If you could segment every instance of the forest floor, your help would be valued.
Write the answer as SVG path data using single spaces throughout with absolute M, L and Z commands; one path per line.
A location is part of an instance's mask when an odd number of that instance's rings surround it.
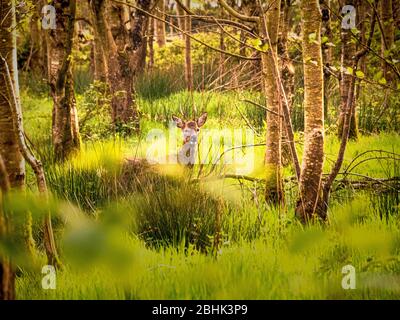
M 218 179 L 196 185 L 183 181 L 185 173 L 180 176 L 175 169 L 159 178 L 156 173 L 128 183 L 119 180 L 120 166 L 124 157 L 136 154 L 144 155 L 148 144 L 146 137 L 127 139 L 103 139 L 102 122 L 94 120 L 81 130 L 85 141 L 81 153 L 63 165 L 51 164 L 50 148 L 51 102 L 46 98 L 23 93 L 25 126 L 27 134 L 44 164 L 50 187 L 56 198 L 49 206 L 55 218 L 54 224 L 64 266 L 57 274 L 56 290 L 43 290 L 41 267 L 45 262 L 44 254 L 38 253 L 30 268 L 20 268 L 17 279 L 17 294 L 20 299 L 400 299 L 400 240 L 399 189 L 386 182 L 377 182 L 370 188 L 357 189 L 356 185 L 337 184 L 329 211 L 329 224 L 304 226 L 294 218 L 293 206 L 297 195 L 294 182 L 286 181 L 287 207 L 282 211 L 264 205 L 262 199 L 262 179 L 265 173 L 262 167 L 263 147 L 252 148 L 254 166 L 246 175 L 256 180 L 248 182 L 236 179 Z M 210 114 L 205 128 L 222 128 L 235 129 L 243 127 L 243 113 L 237 109 L 248 110 L 230 94 L 198 94 L 192 97 L 183 92 L 171 96 L 141 101 L 142 127 L 145 134 L 155 127 L 167 133 L 167 124 L 172 112 L 179 113 L 179 106 L 192 99 Z M 375 181 L 370 179 L 389 179 L 400 176 L 400 168 L 397 156 L 400 152 L 399 133 L 381 133 L 361 136 L 358 141 L 349 143 L 342 171 L 350 174 L 338 177 L 353 181 Z M 327 174 L 339 147 L 339 142 L 330 129 L 325 142 L 325 170 Z M 217 253 L 212 254 L 211 246 L 215 232 L 214 218 L 217 211 L 222 213 L 222 242 Z M 256 119 L 248 128 L 254 132 L 254 144 L 262 142 L 265 132 L 261 118 L 257 121 L 258 111 L 253 111 L 251 119 Z M 345 290 L 342 286 L 346 274 L 341 272 L 346 265 L 352 265 L 356 273 L 356 289 Z M 44 208 L 32 198 L 29 207 L 35 219 Z M 302 135 L 296 134 L 300 157 L 302 146 Z M 35 228 L 34 239 L 40 243 L 40 228 Z M 287 166 L 284 177 L 293 177 L 293 170 Z M 28 181 L 34 190 L 33 174 L 29 172 Z M 78 103 L 90 102 L 78 96 Z M 222 165 L 217 174 L 226 174 Z

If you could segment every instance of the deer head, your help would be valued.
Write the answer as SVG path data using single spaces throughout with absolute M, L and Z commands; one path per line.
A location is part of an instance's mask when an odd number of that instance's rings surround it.
M 173 115 L 172 118 L 178 128 L 182 129 L 183 139 L 183 145 L 178 155 L 178 160 L 182 163 L 188 165 L 193 165 L 195 160 L 196 147 L 198 140 L 198 136 L 200 131 L 200 127 L 204 125 L 207 119 L 207 113 L 204 113 L 196 120 L 185 121 L 178 117 Z
M 187 144 L 188 143 L 195 145 L 198 141 L 198 137 L 200 129 L 205 123 L 207 119 L 207 113 L 204 113 L 196 120 L 185 121 L 178 117 L 173 115 L 172 118 L 178 128 L 182 129 L 183 139 L 183 145 Z

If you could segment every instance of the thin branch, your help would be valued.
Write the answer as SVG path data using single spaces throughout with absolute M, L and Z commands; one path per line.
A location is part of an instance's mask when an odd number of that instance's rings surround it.
M 205 42 L 196 38 L 189 33 L 176 26 L 172 23 L 145 10 L 131 3 L 127 3 L 117 0 L 111 0 L 112 2 L 120 4 L 126 5 L 135 9 L 142 12 L 152 18 L 163 22 L 167 24 L 173 28 L 197 42 L 215 51 L 228 55 L 241 59 L 248 60 L 260 60 L 260 58 L 254 57 L 247 57 L 237 54 L 225 51 L 218 48 L 213 47 L 209 45 Z
M 258 136 L 260 136 L 260 133 L 257 132 L 256 129 L 255 129 L 247 118 L 242 112 L 237 104 L 235 104 L 235 106 L 237 110 L 242 118 L 246 123 L 249 128 Z
M 283 115 L 280 114 L 276 112 L 271 110 L 264 106 L 253 101 L 246 99 L 238 99 L 241 101 L 246 102 L 253 105 L 263 109 L 264 110 L 273 114 L 282 118 L 283 118 Z
M 253 35 L 255 35 L 253 29 L 241 23 L 234 21 L 226 19 L 212 17 L 206 16 L 202 16 L 198 15 L 193 12 L 183 4 L 180 0 L 176 0 L 176 1 L 185 12 L 191 16 L 191 17 L 204 22 L 213 23 L 214 23 L 216 19 L 219 23 L 234 26 L 239 29 L 241 29 Z M 179 17 L 179 15 L 175 15 L 175 17 Z M 167 14 L 169 16 L 174 16 L 172 15 L 171 15 Z M 156 9 L 159 11 L 161 10 Z M 163 13 L 166 14 L 165 12 Z
M 252 16 L 248 16 L 240 13 L 230 6 L 228 4 L 225 0 L 218 0 L 218 2 L 229 14 L 238 19 L 244 21 L 248 22 L 257 23 L 257 25 L 260 21 L 260 18 L 258 17 Z M 176 0 L 178 1 L 180 0 Z

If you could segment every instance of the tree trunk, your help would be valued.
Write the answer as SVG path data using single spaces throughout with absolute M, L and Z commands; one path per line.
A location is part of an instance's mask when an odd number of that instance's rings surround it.
M 0 300 L 15 300 L 15 272 L 9 258 L 0 254 Z M 6 168 L 2 157 L 0 153 L 0 238 L 6 237 L 9 232 L 10 226 L 10 221 L 2 210 L 2 200 L 5 194 L 9 191 L 10 187 L 8 179 Z M 2 13 L 0 13 L 0 17 L 3 17 Z M 0 6 L 2 4 L 0 0 Z
M 191 40 L 189 36 L 185 35 L 184 37 L 185 41 L 185 78 L 188 92 L 189 91 L 193 91 L 194 86 L 193 81 L 193 70 L 191 54 Z M 184 25 L 184 29 L 186 33 L 190 34 L 191 32 L 191 16 L 185 13 Z M 186 4 L 185 2 L 186 7 L 190 9 L 190 0 L 186 0 Z
M 12 106 L 13 100 L 6 76 L 6 65 L 0 60 L 0 88 L 1 92 L 0 97 L 0 153 L 3 158 L 11 187 L 17 189 L 23 188 L 25 181 L 25 163 L 18 146 L 17 134 L 13 125 L 12 110 Z M 14 11 L 9 0 L 2 0 L 0 3 L 0 21 L 3 21 L 0 31 L 0 56 L 5 59 L 9 67 L 11 76 L 15 87 L 18 87 L 17 64 L 16 41 L 12 31 L 13 21 L 13 15 L 10 13 Z
M 400 0 L 392 0 L 392 7 L 393 13 L 394 25 L 396 29 L 400 29 Z
M 338 126 L 338 138 L 341 139 L 343 130 L 343 125 L 344 117 L 351 80 L 353 76 L 353 71 L 351 68 L 353 64 L 353 60 L 356 50 L 356 46 L 353 38 L 351 34 L 352 33 L 351 29 L 345 29 L 341 28 L 341 69 L 339 87 L 340 85 L 340 110 Z M 351 119 L 349 139 L 358 140 L 358 133 L 357 116 L 355 112 Z M 355 5 L 355 0 L 349 0 L 345 2 L 341 0 L 341 5 Z
M 257 1 L 251 0 L 242 0 L 240 3 L 240 12 L 248 16 L 254 15 L 256 10 L 257 5 Z M 246 43 L 247 39 L 247 35 L 246 31 L 242 30 L 240 30 L 240 40 L 242 43 Z M 240 43 L 240 47 L 239 51 L 240 55 L 245 56 L 246 56 L 246 46 L 241 44 Z
M 111 103 L 112 119 L 114 127 L 116 131 L 124 134 L 129 134 L 133 132 L 138 132 L 140 128 L 139 121 L 139 114 L 135 97 L 136 96 L 134 84 L 137 76 L 143 68 L 143 48 L 146 44 L 144 37 L 147 26 L 148 16 L 138 9 L 133 14 L 128 5 L 123 5 L 104 0 L 91 0 L 90 5 L 94 18 L 93 25 L 95 30 L 95 34 L 99 37 L 101 45 L 101 51 L 104 58 L 107 81 L 112 98 Z M 136 5 L 144 11 L 149 11 L 151 4 L 151 0 L 139 0 Z M 123 21 L 128 15 L 129 21 Z
M 266 146 L 265 162 L 266 170 L 266 183 L 265 198 L 268 203 L 276 205 L 284 205 L 284 195 L 282 175 L 281 154 L 281 139 L 282 133 L 281 110 L 280 93 L 275 76 L 275 62 L 272 55 L 268 52 L 262 54 L 262 63 L 263 75 L 267 105 L 272 112 L 267 112 L 267 123 Z M 267 29 L 271 44 L 271 49 L 277 56 L 277 48 L 280 13 L 280 1 L 275 1 L 266 13 L 265 18 L 268 30 Z
M 223 90 L 223 88 L 225 84 L 225 55 L 221 52 L 220 51 L 219 58 L 219 65 L 218 70 L 219 74 L 218 79 L 219 77 L 219 82 L 220 90 Z M 221 29 L 220 33 L 219 40 L 219 47 L 221 51 L 226 51 L 224 37 L 224 33 Z M 203 80 L 203 88 L 204 86 L 204 78 Z
M 321 47 L 321 14 L 318 0 L 301 0 L 301 13 L 303 29 L 303 38 L 302 42 L 303 52 L 304 80 L 304 89 L 305 141 L 304 150 L 300 180 L 300 193 L 296 208 L 296 214 L 305 222 L 309 221 L 313 216 L 316 211 L 316 207 L 321 195 L 321 185 L 324 154 L 323 148 L 324 144 L 324 123 L 323 82 L 323 67 Z
M 55 157 L 59 161 L 63 161 L 80 148 L 79 128 L 77 116 L 76 105 L 73 82 L 71 57 L 73 45 L 75 26 L 76 0 L 62 0 L 60 1 L 52 1 L 49 3 L 56 8 L 57 22 L 57 29 L 50 29 L 46 31 L 48 66 L 48 72 L 50 89 L 53 100 L 53 112 L 52 135 Z
M 176 5 L 177 13 L 178 17 L 177 20 L 179 29 L 184 30 L 185 30 L 185 13 L 183 9 L 177 3 Z M 185 39 L 184 35 L 181 33 L 180 32 L 180 37 L 183 39 Z
M 148 40 L 149 54 L 149 58 L 147 68 L 148 66 L 148 71 L 150 71 L 153 69 L 154 65 L 154 42 L 155 26 L 155 22 L 153 18 L 149 18 L 149 35 Z
M 366 24 L 368 21 L 368 13 L 373 14 L 373 13 L 369 5 L 364 1 L 360 1 L 357 9 L 359 25 L 360 35 L 360 41 L 363 45 L 367 42 L 366 35 L 367 29 Z M 359 68 L 366 76 L 367 72 L 367 56 L 361 56 L 359 63 L 360 67 Z M 359 78 L 357 80 L 355 92 L 355 101 L 357 101 L 361 95 L 362 89 L 362 82 Z M 358 50 L 362 49 L 362 45 L 358 46 Z
M 279 35 L 278 51 L 280 58 L 280 67 L 281 77 L 286 95 L 290 111 L 292 111 L 292 107 L 294 94 L 294 82 L 295 70 L 289 54 L 288 38 L 291 22 L 291 0 L 284 0 L 281 4 L 280 24 L 281 28 L 280 37 Z M 282 130 L 282 165 L 286 166 L 290 164 L 291 160 L 291 153 L 286 130 Z M 282 119 L 282 128 L 286 127 L 285 126 L 284 119 Z
M 356 78 L 352 77 L 350 82 L 346 107 L 344 111 L 343 124 L 343 131 L 337 158 L 332 167 L 331 171 L 325 181 L 323 188 L 323 195 L 318 206 L 318 213 L 322 218 L 326 218 L 327 216 L 328 207 L 332 185 L 334 181 L 339 173 L 342 166 L 347 145 L 349 139 L 351 120 L 352 116 L 355 111 L 354 99 Z M 371 15 L 369 36 L 367 41 L 362 48 L 355 53 L 352 66 L 351 66 L 355 74 L 356 74 L 359 62 L 362 57 L 366 55 L 371 44 L 373 37 L 377 18 L 375 12 Z
M 386 58 L 389 58 L 391 55 L 391 51 L 394 41 L 394 17 L 393 13 L 392 0 L 380 0 L 380 8 L 381 12 L 380 17 L 382 24 L 381 47 L 381 55 Z M 393 72 L 391 68 L 383 61 L 382 67 L 384 72 L 384 76 L 388 84 L 391 84 L 393 77 Z
M 155 29 L 156 33 L 157 43 L 160 48 L 165 46 L 166 42 L 166 27 L 164 22 L 159 20 L 155 20 Z M 157 8 L 158 10 L 156 13 L 158 17 L 165 19 L 165 14 L 163 13 L 165 10 L 164 0 L 158 0 L 157 4 Z
M 91 20 L 93 27 L 93 31 L 94 35 L 93 44 L 94 57 L 93 61 L 94 65 L 94 79 L 101 82 L 106 83 L 107 81 L 107 65 L 106 54 L 104 51 L 104 46 L 102 41 L 105 41 L 105 36 L 99 33 L 103 31 L 101 27 L 99 27 L 99 22 L 93 9 L 93 7 L 90 7 L 90 14 Z M 88 0 L 90 6 L 92 1 L 93 0 Z
M 331 17 L 331 5 L 330 0 L 321 0 L 320 3 L 321 7 L 322 19 L 322 32 L 321 37 L 326 40 L 322 44 L 322 50 L 324 69 L 323 68 L 324 76 L 324 109 L 325 121 L 329 123 L 329 102 L 330 94 L 329 90 L 330 78 L 331 74 L 329 69 L 332 63 L 332 47 L 327 44 L 332 42 Z
M 5 76 L 6 72 L 6 63 L 10 66 L 9 73 L 15 86 L 18 86 L 17 63 L 15 28 L 15 2 L 7 0 L 0 0 L 0 58 L 5 60 L 0 61 L 0 132 L 0 238 L 9 233 L 9 222 L 6 216 L 2 210 L 2 199 L 5 193 L 11 188 L 19 189 L 23 188 L 25 180 L 25 167 L 23 158 L 18 146 L 17 137 L 13 124 L 12 109 L 12 105 L 13 101 L 9 84 L 9 79 Z M 1 255 L 0 260 L 0 300 L 11 300 L 15 299 L 15 273 L 9 258 Z
M 146 60 L 148 51 L 149 37 L 149 19 L 146 19 L 143 28 L 144 29 L 142 38 L 143 38 L 142 43 L 139 49 L 138 50 L 137 58 L 138 60 L 136 74 L 139 75 L 144 73 L 146 66 Z

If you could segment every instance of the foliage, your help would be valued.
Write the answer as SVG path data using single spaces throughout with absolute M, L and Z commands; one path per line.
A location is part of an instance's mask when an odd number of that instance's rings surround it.
M 122 205 L 116 207 L 99 221 L 88 225 L 73 208 L 63 207 L 64 215 L 76 218 L 71 221 L 62 241 L 72 265 L 57 275 L 57 290 L 41 290 L 40 285 L 42 276 L 40 272 L 27 273 L 17 279 L 18 299 L 211 299 L 397 299 L 399 290 L 397 278 L 400 270 L 399 249 L 399 224 L 397 218 L 391 217 L 387 220 L 381 220 L 366 197 L 359 197 L 345 205 L 335 206 L 330 227 L 314 226 L 301 227 L 290 217 L 281 217 L 275 214 L 268 214 L 269 233 L 251 242 L 225 242 L 217 258 L 202 254 L 190 246 L 185 254 L 172 247 L 165 247 L 156 251 L 147 249 L 134 237 L 126 236 L 126 211 Z M 343 290 L 341 286 L 343 265 L 352 264 L 357 271 L 357 290 Z M 85 251 L 84 260 L 76 255 Z M 100 244 L 104 251 L 96 251 Z

